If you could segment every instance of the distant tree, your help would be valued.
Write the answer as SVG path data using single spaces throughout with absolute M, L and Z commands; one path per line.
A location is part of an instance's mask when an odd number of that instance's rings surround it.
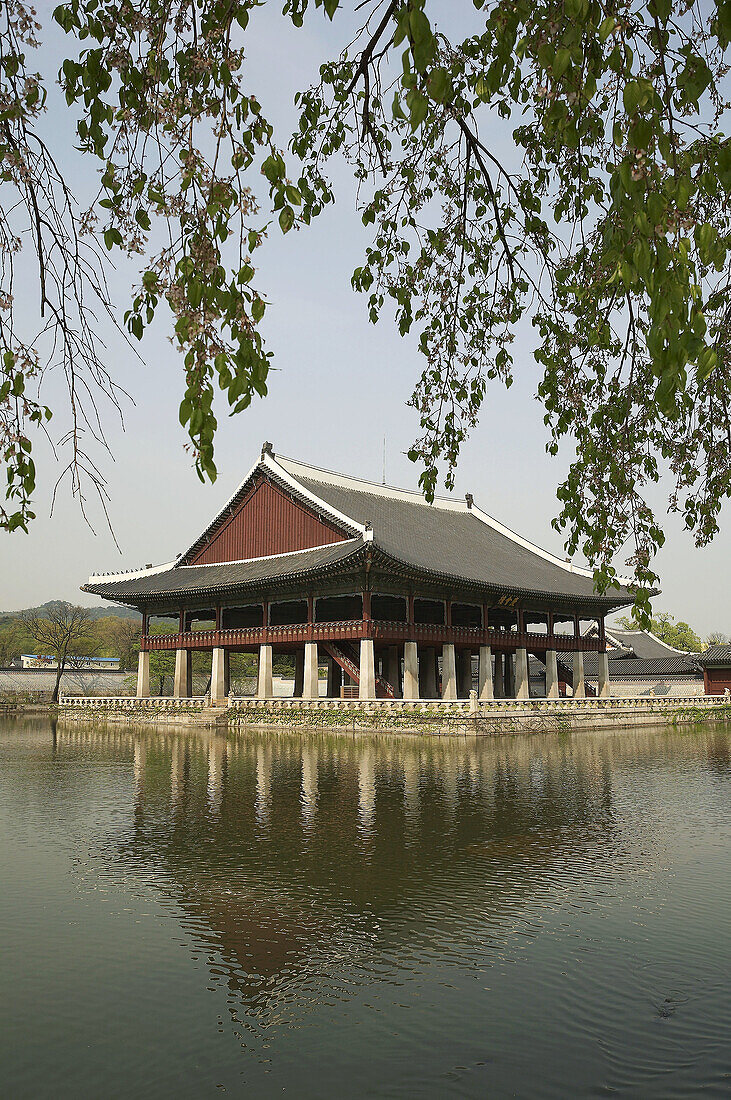
M 729 635 L 719 631 L 714 631 L 707 636 L 706 641 L 708 646 L 726 644 L 729 642 Z
M 701 652 L 704 646 L 699 636 L 687 623 L 682 621 L 676 622 L 673 616 L 666 612 L 662 612 L 652 617 L 649 630 L 658 638 L 672 647 L 692 652 Z M 638 623 L 626 615 L 617 619 L 617 623 L 625 629 L 632 630 L 638 629 Z
M 129 670 L 135 668 L 141 633 L 141 624 L 131 619 L 122 619 L 115 616 L 105 620 L 99 620 L 98 625 L 100 633 L 104 633 L 106 639 L 115 652 L 108 654 L 112 656 L 119 656 L 120 662 L 120 669 Z
M 17 617 L 11 617 L 0 623 L 0 667 L 9 665 L 12 660 L 20 656 L 23 652 L 27 652 L 28 647 L 31 640 L 27 630 L 22 622 Z
M 166 695 L 166 682 L 173 679 L 175 666 L 175 652 L 168 650 L 151 650 L 149 655 L 150 667 L 150 677 L 151 691 L 153 683 L 158 687 L 154 694 L 161 696 Z
M 87 653 L 94 639 L 93 629 L 87 609 L 66 603 L 60 603 L 49 610 L 47 616 L 40 616 L 34 611 L 24 612 L 21 619 L 41 653 L 55 656 L 57 660 L 57 674 L 51 702 L 58 703 L 60 680 L 67 665 L 76 656 Z

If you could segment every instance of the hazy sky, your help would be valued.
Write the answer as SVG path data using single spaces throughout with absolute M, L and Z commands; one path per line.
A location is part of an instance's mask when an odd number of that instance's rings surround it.
M 339 201 L 310 227 L 283 239 L 277 230 L 258 256 L 257 286 L 269 296 L 265 334 L 275 360 L 268 397 L 232 420 L 220 401 L 217 445 L 218 482 L 200 484 L 183 449 L 185 438 L 176 415 L 183 388 L 181 361 L 161 323 L 140 343 L 141 363 L 113 330 L 108 333 L 108 360 L 111 372 L 135 400 L 124 404 L 124 432 L 110 409 L 107 424 L 113 459 L 95 452 L 109 485 L 111 518 L 122 552 L 120 556 L 97 508 L 91 507 L 97 534 L 90 532 L 67 488 L 61 487 L 52 518 L 48 515 L 57 470 L 44 443 L 36 444 L 39 472 L 38 515 L 29 533 L 0 534 L 0 610 L 14 610 L 58 597 L 87 604 L 100 602 L 78 591 L 90 573 L 168 561 L 187 548 L 225 502 L 257 458 L 263 440 L 271 440 L 277 452 L 332 469 L 381 481 L 384 435 L 389 483 L 415 488 L 419 472 L 404 455 L 418 430 L 417 415 L 405 406 L 422 366 L 413 340 L 402 339 L 386 315 L 376 327 L 367 322 L 365 300 L 350 290 L 350 277 L 369 239 L 353 209 L 353 187 L 346 169 L 335 172 Z M 515 341 L 516 380 L 509 392 L 492 387 L 479 426 L 463 449 L 455 493 L 472 492 L 480 506 L 526 537 L 563 556 L 562 538 L 549 525 L 559 509 L 555 491 L 569 458 L 548 458 L 541 406 L 534 398 L 539 374 L 532 358 L 533 332 L 527 325 Z M 340 39 L 319 15 L 296 32 L 281 18 L 281 0 L 255 13 L 247 37 L 246 80 L 280 130 L 280 143 L 293 126 L 293 92 L 308 85 Z M 727 579 L 731 540 L 728 507 L 721 517 L 721 532 L 712 547 L 698 552 L 677 518 L 667 518 L 667 542 L 657 561 L 663 590 L 655 606 L 689 622 L 703 634 L 715 629 L 731 633 L 731 596 Z M 128 285 L 134 269 L 119 267 L 111 286 L 120 315 L 128 305 Z M 88 168 L 67 153 L 67 172 L 81 194 L 89 189 Z M 55 106 L 47 124 L 72 140 L 71 117 Z M 37 316 L 37 288 L 31 281 L 22 307 Z M 652 501 L 660 508 L 670 486 L 661 484 Z M 60 380 L 50 380 L 46 398 L 60 392 Z M 61 415 L 53 425 L 56 439 L 64 430 Z

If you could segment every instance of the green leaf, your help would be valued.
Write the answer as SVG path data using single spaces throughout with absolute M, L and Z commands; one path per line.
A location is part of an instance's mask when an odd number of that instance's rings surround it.
M 440 67 L 432 70 L 429 76 L 427 87 L 430 95 L 432 99 L 439 103 L 448 102 L 452 97 L 453 92 L 451 76 L 446 69 Z
M 556 52 L 552 67 L 552 72 L 555 79 L 559 79 L 566 73 L 571 61 L 571 53 L 569 49 L 565 48 L 561 48 Z
M 623 96 L 624 107 L 627 114 L 634 115 L 636 112 L 642 97 L 642 91 L 637 81 L 629 81 L 624 89 Z
M 411 105 L 410 112 L 410 121 L 412 132 L 415 132 L 425 119 L 428 111 L 428 99 L 420 93 L 415 92 Z

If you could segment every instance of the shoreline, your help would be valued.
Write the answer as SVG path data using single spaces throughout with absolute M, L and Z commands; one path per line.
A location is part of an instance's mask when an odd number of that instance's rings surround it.
M 548 733 L 637 728 L 665 723 L 670 725 L 731 720 L 731 702 L 723 697 L 692 697 L 642 700 L 618 698 L 582 700 L 502 700 L 485 703 L 468 700 L 449 702 L 439 700 L 408 703 L 404 701 L 272 700 L 230 700 L 225 707 L 209 707 L 206 700 L 166 699 L 90 699 L 62 700 L 57 711 L 58 719 L 72 723 L 122 723 L 226 730 L 244 727 L 261 730 L 289 728 L 371 733 L 397 733 L 439 736 L 485 737 L 516 733 Z

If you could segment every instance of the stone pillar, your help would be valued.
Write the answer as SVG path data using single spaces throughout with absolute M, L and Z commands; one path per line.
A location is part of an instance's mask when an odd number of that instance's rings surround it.
M 419 663 L 420 683 L 420 694 L 423 699 L 435 699 L 437 696 L 437 682 L 436 653 L 433 647 L 423 647 L 421 651 Z
M 191 654 L 189 650 L 185 649 L 178 649 L 176 652 L 175 675 L 174 680 L 174 697 L 187 698 L 192 695 L 192 677 Z
M 262 644 L 259 648 L 257 692 L 257 698 L 261 699 L 265 698 L 269 698 L 273 696 L 273 653 L 272 646 L 267 644 Z
M 212 653 L 212 665 L 210 695 L 212 706 L 220 705 L 225 702 L 227 693 L 226 676 L 226 660 L 227 652 L 221 647 L 214 647 Z
M 610 696 L 609 663 L 606 651 L 598 654 L 598 688 L 597 695 L 601 698 L 606 698 Z
M 573 698 L 586 698 L 585 683 L 584 660 L 583 651 L 575 651 L 573 655 Z
M 504 670 L 503 674 L 504 690 L 504 697 L 511 699 L 515 697 L 515 675 L 513 654 L 508 652 L 504 656 Z
M 552 699 L 559 697 L 559 689 L 557 663 L 557 656 L 555 650 L 546 650 L 546 698 Z
M 297 698 L 301 698 L 303 694 L 304 680 L 304 650 L 298 649 L 295 654 L 294 669 L 294 682 L 293 697 Z
M 404 645 L 404 674 L 403 695 L 404 699 L 419 699 L 418 653 L 417 642 L 407 641 Z
M 360 665 L 359 698 L 371 700 L 376 698 L 374 643 L 372 639 L 361 639 L 360 646 Z
M 400 659 L 399 646 L 388 646 L 386 665 L 386 678 L 393 688 L 395 698 L 401 698 L 401 692 Z
M 302 697 L 305 699 L 317 699 L 319 695 L 318 662 L 318 650 L 317 643 L 311 642 L 306 642 L 304 652 L 304 673 Z
M 516 652 L 515 697 L 519 699 L 526 699 L 530 697 L 529 678 L 529 662 L 527 650 L 524 648 L 519 648 Z
M 442 698 L 447 699 L 457 699 L 457 682 L 456 659 L 455 646 L 450 643 L 445 643 L 442 648 Z
M 502 653 L 496 653 L 494 665 L 494 698 L 499 699 L 505 697 L 504 686 L 504 662 Z
M 148 650 L 140 650 L 138 660 L 138 670 L 136 695 L 138 698 L 149 697 L 150 693 L 150 655 Z
M 493 674 L 491 646 L 481 646 L 479 652 L 479 698 L 482 700 L 492 700 L 494 696 Z

